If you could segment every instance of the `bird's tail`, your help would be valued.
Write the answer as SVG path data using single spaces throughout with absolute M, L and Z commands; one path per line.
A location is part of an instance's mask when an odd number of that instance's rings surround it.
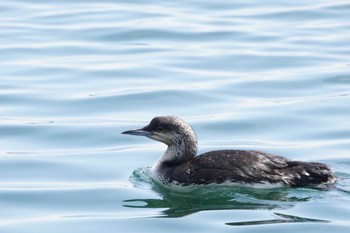
M 313 162 L 309 163 L 297 161 L 289 161 L 288 166 L 293 177 L 289 180 L 291 186 L 300 187 L 310 187 L 323 189 L 327 189 L 335 183 L 337 179 L 334 175 L 332 169 L 325 164 Z

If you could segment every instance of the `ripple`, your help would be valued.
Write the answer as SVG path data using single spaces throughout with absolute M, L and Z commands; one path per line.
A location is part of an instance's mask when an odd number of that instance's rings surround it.
M 238 222 L 234 222 L 226 223 L 227 225 L 234 226 L 247 226 L 254 225 L 271 224 L 290 223 L 306 222 L 321 223 L 326 223 L 330 222 L 326 220 L 314 219 L 306 218 L 295 216 L 287 215 L 278 213 L 274 213 L 279 219 L 266 220 L 254 221 Z
M 262 3 L 258 1 L 178 1 L 174 2 L 134 1 L 69 1 L 49 2 L 15 0 L 0 2 L 0 81 L 0 205 L 0 232 L 48 232 L 73 231 L 77 232 L 144 231 L 226 231 L 228 226 L 245 226 L 247 231 L 273 227 L 282 232 L 286 222 L 295 231 L 304 231 L 318 224 L 335 232 L 347 232 L 349 209 L 344 203 L 349 200 L 349 102 L 349 1 L 300 1 L 278 2 L 273 0 Z M 337 189 L 327 192 L 293 189 L 263 192 L 240 189 L 213 189 L 185 195 L 155 187 L 146 177 L 133 177 L 129 183 L 128 178 L 135 168 L 152 164 L 164 149 L 163 145 L 141 138 L 124 137 L 120 132 L 142 126 L 155 115 L 179 115 L 193 125 L 198 136 L 201 151 L 226 148 L 258 149 L 300 160 L 324 162 L 331 165 L 340 178 Z

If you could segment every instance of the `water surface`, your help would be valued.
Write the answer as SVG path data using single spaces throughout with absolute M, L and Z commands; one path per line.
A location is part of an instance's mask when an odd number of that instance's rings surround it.
M 258 231 L 281 232 L 348 232 L 350 228 L 350 173 L 350 1 L 329 2 L 320 0 L 302 1 L 181 1 L 78 1 L 2 0 L 0 7 L 0 232 L 181 232 L 254 232 Z M 177 115 L 189 122 L 195 129 L 199 140 L 199 153 L 221 148 L 257 149 L 299 160 L 324 162 L 332 166 L 339 180 L 335 189 L 328 191 L 303 189 L 260 190 L 230 189 L 210 190 L 206 193 L 179 194 L 154 188 L 139 172 L 152 165 L 166 147 L 144 138 L 121 136 L 122 131 L 143 126 L 156 115 Z

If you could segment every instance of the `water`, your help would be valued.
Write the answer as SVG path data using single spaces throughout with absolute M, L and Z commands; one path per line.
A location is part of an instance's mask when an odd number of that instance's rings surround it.
M 348 232 L 350 228 L 350 141 L 350 1 L 208 1 L 95 1 L 79 1 L 1 0 L 0 6 L 0 232 L 175 232 L 257 232 Z M 178 115 L 194 126 L 199 140 L 199 152 L 222 148 L 257 149 L 286 156 L 293 159 L 324 162 L 333 167 L 339 180 L 334 190 L 326 191 L 303 189 L 262 190 L 230 189 L 212 189 L 195 193 L 183 194 L 155 188 L 142 171 L 153 164 L 166 147 L 145 138 L 120 135 L 122 131 L 143 126 L 156 115 Z

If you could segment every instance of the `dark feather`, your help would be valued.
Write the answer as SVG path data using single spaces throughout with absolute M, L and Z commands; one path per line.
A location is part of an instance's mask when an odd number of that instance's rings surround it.
M 164 163 L 161 169 L 165 177 L 167 177 L 166 183 L 176 182 L 184 185 L 197 184 L 221 183 L 228 182 L 247 184 L 260 184 L 264 183 L 279 184 L 296 187 L 311 186 L 329 182 L 335 179 L 332 175 L 331 169 L 325 165 L 320 163 L 309 163 L 296 161 L 292 161 L 286 158 L 257 151 L 237 150 L 222 150 L 218 151 L 212 151 L 198 156 L 193 159 L 177 165 L 169 163 Z

